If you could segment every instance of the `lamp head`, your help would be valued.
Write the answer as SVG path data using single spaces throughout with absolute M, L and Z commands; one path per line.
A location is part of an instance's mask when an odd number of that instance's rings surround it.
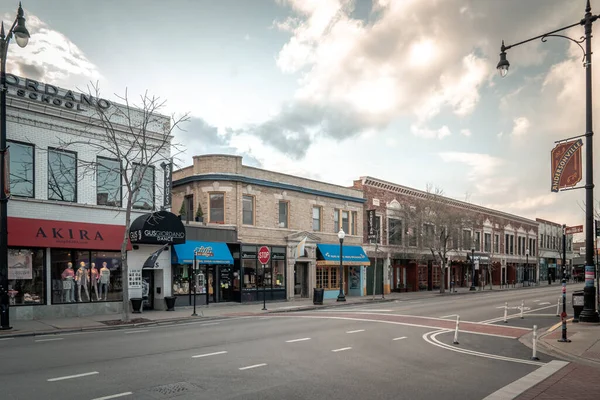
M 338 233 L 338 237 L 341 241 L 342 240 L 345 238 L 345 231 L 344 233 L 343 229 L 339 229 L 341 230 Z
M 17 24 L 13 31 L 17 43 L 21 48 L 25 47 L 28 43 L 30 35 L 25 25 L 24 13 L 20 2 L 17 14 Z
M 502 43 L 500 56 L 500 60 L 497 65 L 497 69 L 501 76 L 501 77 L 505 77 L 507 75 L 508 71 L 510 65 L 506 57 L 506 51 L 505 53 L 506 47 L 503 40 Z

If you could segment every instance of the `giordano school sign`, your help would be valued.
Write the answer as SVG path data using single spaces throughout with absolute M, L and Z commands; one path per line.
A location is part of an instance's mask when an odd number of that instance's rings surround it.
M 53 85 L 36 81 L 31 79 L 21 78 L 11 74 L 6 74 L 6 82 L 9 88 L 13 87 L 16 96 L 58 107 L 62 107 L 70 110 L 83 112 L 88 110 L 86 107 L 92 107 L 97 106 L 104 110 L 110 108 L 112 104 L 107 100 L 101 98 L 97 99 L 89 95 L 81 93 L 73 93 L 73 91 L 61 89 Z

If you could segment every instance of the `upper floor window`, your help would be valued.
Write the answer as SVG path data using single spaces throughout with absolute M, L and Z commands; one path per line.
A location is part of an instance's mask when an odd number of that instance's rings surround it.
M 121 207 L 122 205 L 122 195 L 121 166 L 120 162 L 116 160 L 99 157 L 97 158 L 96 179 L 96 183 L 97 205 L 103 205 Z
M 12 195 L 26 197 L 34 197 L 34 168 L 35 164 L 34 157 L 34 146 L 29 144 L 14 142 L 9 142 L 10 150 L 10 190 Z
M 279 204 L 279 227 L 282 228 L 288 228 L 289 224 L 289 202 L 285 201 L 280 201 Z
M 69 202 L 77 202 L 77 157 L 76 153 L 68 151 L 53 149 L 48 148 L 48 199 Z
M 322 229 L 321 223 L 322 217 L 322 208 L 318 206 L 314 206 L 312 210 L 312 227 L 313 231 L 321 231 Z
M 465 250 L 471 250 L 473 247 L 473 243 L 471 237 L 472 235 L 470 230 L 463 230 L 462 241 L 462 248 Z
M 242 204 L 243 202 L 243 221 L 242 221 L 244 225 L 254 225 L 254 207 L 255 197 L 250 195 L 243 195 Z
M 224 224 L 224 207 L 225 193 L 209 193 L 209 222 L 213 223 L 217 223 Z
M 398 219 L 388 218 L 388 245 L 402 245 L 402 239 L 403 235 L 402 226 L 402 221 Z
M 137 209 L 150 210 L 154 210 L 155 184 L 155 173 L 154 166 L 138 164 L 134 164 L 133 173 L 133 185 L 139 189 L 133 194 L 133 208 Z
M 499 253 L 500 247 L 499 235 L 497 234 L 495 234 L 494 237 L 494 253 Z
M 337 233 L 340 229 L 339 217 L 340 211 L 339 209 L 334 209 L 334 232 Z
M 432 224 L 428 223 L 423 225 L 424 231 L 424 238 L 423 236 L 424 242 L 424 246 L 429 247 L 433 247 L 434 245 L 435 226 Z
M 491 245 L 492 247 L 491 238 L 491 233 L 484 233 L 484 252 L 491 252 Z
M 347 211 L 343 211 L 341 212 L 342 216 L 342 229 L 343 229 L 345 233 L 350 234 L 350 229 L 349 212 Z
M 475 249 L 476 251 L 480 251 L 481 249 L 481 232 L 475 232 L 475 240 L 474 238 L 475 244 Z
M 408 229 L 407 233 L 408 237 L 408 246 L 415 247 L 417 246 L 418 242 L 417 238 L 418 232 L 416 225 L 413 225 L 412 227 Z
M 357 226 L 358 228 L 358 212 L 354 211 L 352 211 L 351 214 L 351 230 L 350 234 L 353 235 L 357 235 L 358 231 Z

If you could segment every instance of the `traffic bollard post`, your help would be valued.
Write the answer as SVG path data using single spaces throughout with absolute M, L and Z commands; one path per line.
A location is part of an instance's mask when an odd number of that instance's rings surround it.
M 455 331 L 454 340 L 453 339 L 453 344 L 458 345 L 459 343 L 458 339 L 459 323 L 460 317 L 457 315 Z
M 520 318 L 523 319 L 524 319 L 523 310 L 524 312 L 524 301 L 523 299 L 521 303 L 521 307 Z
M 531 360 L 538 361 L 539 359 L 537 356 L 537 325 L 534 325 L 533 328 L 533 334 L 532 347 L 533 353 L 531 359 Z
M 558 342 L 570 343 L 572 341 L 569 339 L 567 339 L 567 323 L 566 300 L 566 279 L 562 278 L 562 293 L 563 309 L 561 314 L 562 328 L 562 335 L 561 339 L 558 339 Z
M 561 299 L 559 296 L 557 303 L 556 316 L 559 317 L 560 315 L 560 303 Z
M 509 303 L 505 302 L 504 313 L 504 323 L 507 323 L 507 316 L 508 304 Z

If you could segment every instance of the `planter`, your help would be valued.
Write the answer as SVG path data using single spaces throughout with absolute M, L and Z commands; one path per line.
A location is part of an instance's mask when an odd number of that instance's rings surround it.
M 167 306 L 167 311 L 174 311 L 175 304 L 176 300 L 176 297 L 170 296 L 166 297 L 165 296 L 166 308 Z
M 195 222 L 199 222 L 202 223 L 203 221 L 203 217 L 195 217 Z
M 141 309 L 143 300 L 142 298 L 131 298 L 130 300 L 132 307 L 132 313 L 141 313 Z
M 297 285 L 295 285 L 294 290 L 295 295 L 300 295 L 301 293 L 301 285 L 299 284 Z
M 316 305 L 323 305 L 324 293 L 324 289 L 320 288 L 314 288 L 313 297 L 313 304 Z

